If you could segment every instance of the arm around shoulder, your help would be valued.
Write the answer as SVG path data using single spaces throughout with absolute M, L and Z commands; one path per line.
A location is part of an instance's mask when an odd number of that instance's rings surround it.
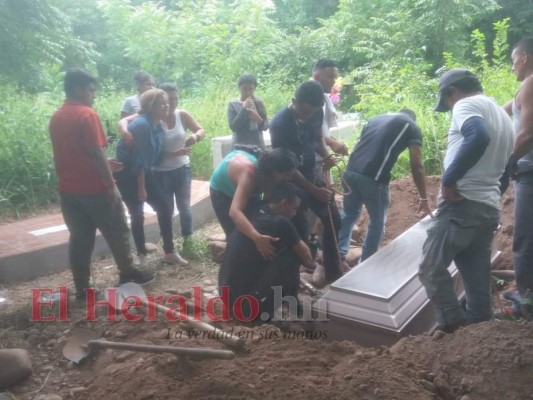
M 118 123 L 118 129 L 121 135 L 121 136 L 128 145 L 131 145 L 133 142 L 133 138 L 132 134 L 128 131 L 128 124 L 136 118 L 139 117 L 137 113 L 121 118 Z

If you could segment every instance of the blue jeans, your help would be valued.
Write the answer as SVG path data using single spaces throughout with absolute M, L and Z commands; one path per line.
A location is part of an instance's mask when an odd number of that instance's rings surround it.
M 378 183 L 372 179 L 352 171 L 346 171 L 343 176 L 345 182 L 351 191 L 351 193 L 343 197 L 344 211 L 342 218 L 341 227 L 339 233 L 339 251 L 342 256 L 346 255 L 348 251 L 353 228 L 360 216 L 363 204 L 368 212 L 370 221 L 362 250 L 361 262 L 365 260 L 376 252 L 383 234 L 390 202 L 390 194 L 388 184 Z
M 160 188 L 165 206 L 170 215 L 173 215 L 175 201 L 179 214 L 182 236 L 188 236 L 192 235 L 192 217 L 190 201 L 191 195 L 191 173 L 190 166 L 186 165 L 176 169 L 168 171 L 156 171 L 153 173 L 155 181 Z
M 533 170 L 519 175 L 514 182 L 513 186 L 515 191 L 514 212 L 513 251 L 513 261 L 516 278 L 517 287 L 521 295 L 525 296 L 528 290 L 530 293 L 528 297 L 533 297 Z
M 423 257 L 419 270 L 419 276 L 435 309 L 439 325 L 450 325 L 467 321 L 471 323 L 486 321 L 492 317 L 491 287 L 491 248 L 493 236 L 499 220 L 499 213 L 497 209 L 481 203 L 468 200 L 464 200 L 458 203 L 441 203 L 427 233 L 427 238 L 423 246 Z M 466 314 L 458 300 L 453 281 L 448 269 L 453 260 L 463 280 L 466 297 Z

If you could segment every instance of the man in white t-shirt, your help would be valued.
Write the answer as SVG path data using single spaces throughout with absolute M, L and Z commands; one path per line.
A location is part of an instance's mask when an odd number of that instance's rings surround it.
M 319 83 L 322 87 L 324 91 L 324 107 L 323 105 L 324 117 L 322 127 L 322 136 L 325 143 L 335 154 L 348 156 L 348 149 L 346 145 L 331 136 L 330 129 L 338 126 L 337 122 L 338 116 L 337 112 L 329 96 L 338 76 L 337 64 L 334 61 L 326 59 L 321 59 L 316 61 L 312 68 L 313 80 Z M 317 175 L 322 179 L 323 170 L 322 166 L 323 162 L 323 158 L 317 152 L 315 156 L 317 165 Z M 331 183 L 331 174 L 329 180 Z
M 423 258 L 420 266 L 419 275 L 437 314 L 438 329 L 450 333 L 463 325 L 485 321 L 492 317 L 490 264 L 492 239 L 499 220 L 500 194 L 499 181 L 513 147 L 513 131 L 510 119 L 494 100 L 484 95 L 480 81 L 468 70 L 457 68 L 446 72 L 439 80 L 438 102 L 435 110 L 441 112 L 452 110 L 452 120 L 448 135 L 448 142 L 437 212 L 427 232 L 427 238 L 423 247 Z M 448 269 L 453 260 L 463 279 L 466 295 L 466 312 L 460 304 L 454 289 L 454 283 Z
M 141 71 L 136 74 L 134 78 L 136 84 L 137 90 L 137 94 L 126 98 L 121 107 L 121 119 L 126 117 L 137 113 L 140 109 L 140 96 L 146 91 L 155 87 L 155 82 L 153 77 L 149 74 Z

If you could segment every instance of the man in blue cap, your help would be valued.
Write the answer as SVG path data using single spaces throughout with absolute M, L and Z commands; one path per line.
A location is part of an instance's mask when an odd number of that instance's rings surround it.
M 420 266 L 419 275 L 437 314 L 438 329 L 450 333 L 463 325 L 485 321 L 492 317 L 490 272 L 492 239 L 499 220 L 500 194 L 499 181 L 513 147 L 512 125 L 508 116 L 494 100 L 484 95 L 482 87 L 476 76 L 466 69 L 458 68 L 446 72 L 439 80 L 438 102 L 435 110 L 439 112 L 452 111 L 452 121 L 448 133 L 448 142 L 437 212 L 427 232 L 427 238 L 423 247 L 423 258 Z M 454 289 L 454 283 L 448 269 L 453 260 L 463 279 L 466 296 L 466 313 L 460 304 Z

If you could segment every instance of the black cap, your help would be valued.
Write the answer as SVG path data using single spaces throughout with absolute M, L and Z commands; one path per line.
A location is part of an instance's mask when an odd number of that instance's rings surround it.
M 435 111 L 440 112 L 444 112 L 449 111 L 449 107 L 444 103 L 442 93 L 444 89 L 449 87 L 465 78 L 471 77 L 475 77 L 475 75 L 466 69 L 462 68 L 456 68 L 448 71 L 440 77 L 439 82 L 438 97 L 435 109 Z

